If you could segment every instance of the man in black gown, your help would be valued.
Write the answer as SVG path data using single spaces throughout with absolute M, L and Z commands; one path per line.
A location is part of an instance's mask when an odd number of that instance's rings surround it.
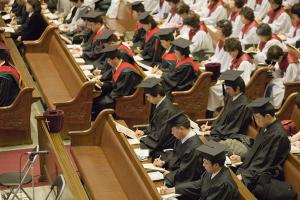
M 200 155 L 199 151 L 196 151 L 196 148 L 200 146 L 202 143 L 199 137 L 194 130 L 191 129 L 190 124 L 190 120 L 183 113 L 179 113 L 173 117 L 169 120 L 172 128 L 172 134 L 176 139 L 175 144 L 173 150 L 168 151 L 164 152 L 160 158 L 155 159 L 153 164 L 158 167 L 162 167 L 169 171 L 164 172 L 165 180 L 165 185 L 171 187 L 178 184 L 191 181 L 198 180 L 204 171 L 204 168 L 200 166 L 202 166 L 202 158 Z
M 252 147 L 247 154 L 242 164 L 237 171 L 237 175 L 239 179 L 243 181 L 250 191 L 254 191 L 256 187 L 256 182 L 261 175 L 266 174 L 270 174 L 273 178 L 283 180 L 283 164 L 287 157 L 290 150 L 290 143 L 283 127 L 279 120 L 275 116 L 275 110 L 273 106 L 270 102 L 270 98 L 259 98 L 254 101 L 248 105 L 253 111 L 256 124 L 260 127 L 260 129 L 255 139 L 254 143 Z M 240 162 L 241 158 L 237 155 L 233 155 L 229 158 L 235 162 Z
M 160 193 L 164 194 L 175 193 L 183 195 L 177 198 L 181 200 L 238 200 L 238 190 L 236 185 L 233 180 L 229 171 L 224 165 L 225 159 L 225 146 L 221 144 L 214 141 L 209 141 L 208 143 L 200 146 L 197 149 L 203 157 L 203 165 L 206 170 L 203 174 L 199 180 L 194 181 L 176 185 L 172 188 L 168 188 L 164 186 L 160 188 Z

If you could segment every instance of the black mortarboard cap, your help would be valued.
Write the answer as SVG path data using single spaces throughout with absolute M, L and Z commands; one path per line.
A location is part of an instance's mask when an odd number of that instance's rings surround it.
M 132 9 L 133 10 L 139 10 L 142 5 L 143 7 L 143 5 L 142 1 L 136 1 L 131 3 Z
M 269 111 L 274 112 L 274 106 L 270 103 L 271 99 L 272 98 L 268 98 L 263 97 L 259 98 L 258 98 L 253 101 L 246 106 L 250 108 L 251 108 L 254 114 L 255 113 L 268 113 Z
M 224 160 L 225 162 L 225 145 L 222 144 L 214 141 L 212 140 L 211 140 L 207 143 L 202 145 L 197 148 L 197 149 L 203 157 L 203 158 L 208 160 L 214 163 Z
M 243 71 L 233 70 L 228 70 L 226 71 L 221 74 L 219 79 L 221 80 L 225 80 L 225 85 L 228 86 L 240 86 L 240 82 L 244 80 L 239 76 L 243 73 Z
M 101 36 L 98 37 L 98 39 L 105 43 L 108 42 L 113 35 L 115 31 L 113 30 L 109 30 L 105 31 L 102 35 L 101 33 Z
M 175 40 L 171 43 L 176 47 L 178 47 L 182 49 L 188 48 L 191 43 L 192 45 L 192 42 L 183 38 L 179 38 Z
M 88 21 L 93 22 L 97 22 L 101 21 L 103 14 L 102 12 L 90 11 L 92 12 L 89 12 L 83 15 L 81 18 Z
M 137 20 L 138 19 L 141 24 L 148 24 L 149 23 L 149 19 L 151 18 L 150 12 L 147 11 L 142 13 L 138 16 Z
M 154 78 L 148 78 L 144 80 L 139 84 L 136 86 L 139 88 L 144 88 L 144 93 L 155 93 L 157 92 L 159 87 L 161 87 L 160 89 L 162 89 L 162 85 L 161 84 L 162 79 Z
M 165 29 L 160 29 L 160 31 L 155 34 L 161 39 L 159 40 L 167 40 L 171 41 L 169 40 L 173 41 L 174 40 L 174 36 L 173 34 L 175 29 L 173 28 L 163 28 Z
M 105 53 L 105 58 L 110 58 L 119 57 L 119 51 L 118 49 L 119 45 L 112 45 L 114 46 L 109 46 L 100 51 L 100 53 Z

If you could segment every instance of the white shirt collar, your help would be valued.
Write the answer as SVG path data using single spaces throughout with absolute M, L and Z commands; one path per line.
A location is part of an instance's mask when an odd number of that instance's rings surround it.
M 0 66 L 2 66 L 6 63 L 5 62 L 4 60 L 1 64 L 0 62 Z
M 235 101 L 238 97 L 242 95 L 242 93 L 239 94 L 233 97 L 233 101 Z
M 156 105 L 156 108 L 159 106 L 166 97 L 165 95 Z
M 182 145 L 184 142 L 185 142 L 190 138 L 196 135 L 196 133 L 191 129 L 187 135 L 182 139 L 181 140 Z
M 220 168 L 220 170 L 212 174 L 211 179 L 213 179 L 221 170 Z

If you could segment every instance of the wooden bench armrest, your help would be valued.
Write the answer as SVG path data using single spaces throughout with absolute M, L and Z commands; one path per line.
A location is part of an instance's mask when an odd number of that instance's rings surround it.
M 0 107 L 0 111 L 10 111 L 15 109 L 15 107 L 16 107 L 21 103 L 22 99 L 22 97 L 25 97 L 23 96 L 27 94 L 25 93 L 30 93 L 31 97 L 32 95 L 32 91 L 33 93 L 34 88 L 28 88 L 30 87 L 26 88 L 25 88 L 21 90 L 11 105 L 3 107 Z M 31 103 L 33 103 L 32 97 L 31 99 Z
M 42 45 L 43 44 L 47 43 L 47 41 L 51 35 L 57 28 L 51 25 L 48 25 L 46 29 L 45 29 L 43 33 L 40 37 L 39 39 L 31 41 L 23 41 L 23 43 L 26 49 L 26 51 L 35 52 L 35 48 Z M 40 48 L 37 48 L 37 51 L 40 51 Z

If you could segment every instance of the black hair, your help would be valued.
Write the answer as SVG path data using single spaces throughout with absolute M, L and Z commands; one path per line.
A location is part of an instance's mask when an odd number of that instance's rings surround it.
M 243 7 L 241 11 L 241 15 L 243 15 L 246 20 L 253 21 L 255 18 L 254 12 L 250 7 L 244 6 L 246 7 Z
M 282 48 L 277 45 L 274 45 L 270 47 L 267 52 L 267 60 L 277 60 L 282 56 L 284 55 L 284 52 Z
M 257 28 L 256 32 L 258 36 L 267 36 L 271 37 L 272 35 L 272 30 L 270 26 L 268 25 L 270 24 L 263 23 L 261 24 L 257 27 Z
M 39 0 L 27 0 L 27 4 L 28 2 L 32 7 L 34 12 L 41 12 L 41 4 Z
M 195 28 L 199 27 L 200 21 L 199 16 L 197 14 L 193 13 L 189 14 L 188 16 L 184 17 L 183 22 L 184 25 L 187 25 L 192 27 Z
M 143 4 L 141 3 L 138 4 L 133 6 L 132 7 L 132 11 L 135 11 L 139 13 L 145 12 L 145 9 Z
M 180 53 L 186 57 L 189 57 L 190 51 L 189 47 L 185 48 L 182 48 L 175 46 L 175 50 L 179 51 Z
M 225 19 L 218 21 L 216 25 L 218 29 L 219 28 L 220 28 L 222 32 L 225 37 L 229 37 L 232 33 L 232 23 L 228 20 Z
M 297 15 L 300 19 L 300 3 L 297 3 L 293 5 L 291 9 L 291 13 Z
M 221 167 L 224 166 L 224 165 L 226 158 L 224 154 L 224 157 L 220 158 L 221 159 L 213 160 L 214 161 L 210 160 L 210 161 L 212 165 L 217 164 Z
M 234 0 L 234 3 L 236 7 L 240 9 L 241 7 L 242 9 L 245 3 L 245 1 L 243 0 Z
M 236 38 L 227 38 L 225 41 L 224 46 L 224 50 L 227 52 L 231 52 L 236 50 L 240 52 L 242 52 L 242 46 L 240 41 Z
M 145 87 L 144 92 L 145 94 L 149 94 L 154 97 L 157 97 L 159 94 L 161 97 L 165 96 L 165 91 L 162 85 L 159 84 L 153 87 L 154 88 L 146 89 Z
M 180 2 L 176 7 L 176 11 L 175 12 L 180 15 L 181 14 L 189 13 L 190 12 L 190 8 L 189 5 L 185 4 L 184 2 Z

